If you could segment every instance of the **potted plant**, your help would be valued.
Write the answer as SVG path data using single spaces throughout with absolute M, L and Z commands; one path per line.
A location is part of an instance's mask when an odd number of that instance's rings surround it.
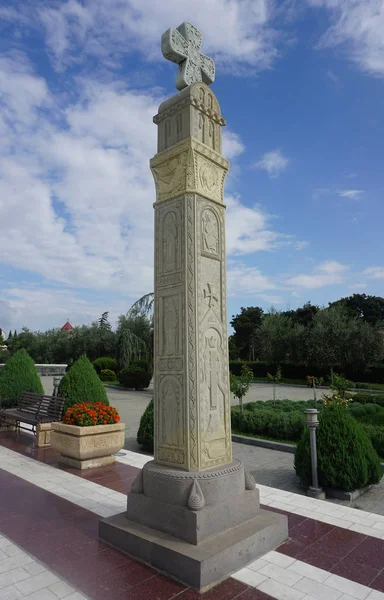
M 51 446 L 61 454 L 60 462 L 74 468 L 85 469 L 103 466 L 111 464 L 116 460 L 114 455 L 124 446 L 125 438 L 124 432 L 125 426 L 120 421 L 120 417 L 116 409 L 99 402 L 87 402 L 80 404 L 75 404 L 67 409 L 61 422 L 52 423 L 52 435 Z

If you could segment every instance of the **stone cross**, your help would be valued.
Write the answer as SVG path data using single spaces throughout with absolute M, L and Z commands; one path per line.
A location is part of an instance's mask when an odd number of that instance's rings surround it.
M 170 28 L 163 34 L 161 42 L 162 52 L 165 58 L 179 65 L 179 68 L 176 80 L 176 89 L 181 90 L 194 83 L 203 82 L 208 85 L 213 84 L 215 77 L 215 65 L 212 59 L 200 53 L 202 42 L 202 34 L 190 23 L 184 22 L 177 28 Z

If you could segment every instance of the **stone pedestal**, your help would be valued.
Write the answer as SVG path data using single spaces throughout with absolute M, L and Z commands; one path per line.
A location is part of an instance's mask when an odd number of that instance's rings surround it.
M 141 470 L 128 497 L 126 513 L 100 521 L 100 535 L 102 539 L 201 591 L 208 589 L 230 574 L 283 542 L 288 536 L 287 517 L 260 510 L 259 494 L 254 481 L 240 462 L 232 459 L 226 294 L 225 227 L 224 182 L 230 164 L 221 156 L 221 128 L 225 123 L 217 100 L 208 86 L 202 83 L 194 83 L 162 104 L 154 121 L 158 126 L 158 154 L 150 161 L 158 195 L 155 205 L 155 263 L 154 374 L 155 458 Z

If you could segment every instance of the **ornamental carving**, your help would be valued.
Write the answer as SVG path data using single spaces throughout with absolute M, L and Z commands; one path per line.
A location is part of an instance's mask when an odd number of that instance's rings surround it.
M 176 195 L 185 190 L 186 184 L 186 172 L 189 152 L 185 151 L 162 163 L 156 166 L 152 166 L 152 170 L 155 178 L 158 198 L 159 200 Z
M 168 356 L 171 355 L 176 355 L 180 353 L 180 332 L 181 318 L 180 295 L 175 295 L 173 296 L 164 296 L 162 299 L 163 308 L 162 315 L 162 328 L 163 340 L 162 355 Z
M 160 443 L 161 445 L 174 446 L 178 447 L 183 446 L 184 440 L 184 436 L 181 399 L 182 390 L 180 381 L 174 376 L 167 376 L 162 379 L 159 387 L 160 403 Z
M 196 427 L 197 423 L 196 374 L 196 342 L 195 315 L 195 297 L 196 293 L 195 286 L 195 208 L 194 197 L 190 194 L 187 198 L 187 240 L 188 250 L 187 273 L 187 291 L 188 297 L 187 301 L 188 319 L 188 365 L 189 419 L 190 451 L 189 459 L 190 467 L 194 468 L 198 468 L 197 447 L 197 438 Z
M 180 234 L 178 222 L 176 214 L 174 211 L 170 210 L 164 217 L 162 227 L 162 272 L 165 273 L 170 271 L 174 271 L 177 267 L 180 244 Z
M 163 287 L 172 286 L 182 282 L 183 279 L 181 271 L 177 273 L 175 273 L 163 276 L 158 278 L 158 287 Z
M 183 363 L 182 358 L 176 358 L 174 359 L 160 359 L 159 364 L 159 371 L 181 371 Z
M 212 209 L 206 209 L 202 215 L 202 223 L 201 227 L 202 233 L 202 249 L 203 253 L 210 255 L 218 256 L 219 252 L 219 223 L 217 217 L 215 213 Z
M 160 446 L 158 453 L 158 459 L 162 461 L 167 463 L 171 463 L 179 465 L 183 465 L 185 461 L 185 455 L 183 450 L 176 449 L 172 448 L 168 448 Z

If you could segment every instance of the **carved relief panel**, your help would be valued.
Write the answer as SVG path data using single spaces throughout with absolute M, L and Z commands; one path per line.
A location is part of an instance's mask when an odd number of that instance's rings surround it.
M 219 222 L 216 214 L 211 208 L 207 208 L 202 212 L 201 225 L 201 241 L 203 254 L 213 257 L 219 257 Z
M 182 447 L 184 443 L 183 412 L 182 399 L 182 390 L 181 383 L 178 377 L 174 375 L 166 375 L 161 378 L 159 386 L 160 414 L 161 412 L 159 443 L 163 445 Z
M 229 418 L 229 406 L 230 400 L 229 389 L 226 315 L 225 282 L 225 251 L 223 214 L 213 204 L 201 199 L 198 203 L 198 224 L 199 255 L 198 266 L 199 314 L 199 353 L 201 357 L 199 369 L 200 389 L 200 424 L 201 428 L 200 449 L 201 467 L 206 468 L 231 461 L 231 444 Z
M 183 234 L 182 223 L 183 207 L 180 202 L 171 202 L 156 208 L 155 225 L 156 235 L 155 262 L 156 278 L 155 282 L 156 288 L 171 286 L 182 283 L 183 241 Z

